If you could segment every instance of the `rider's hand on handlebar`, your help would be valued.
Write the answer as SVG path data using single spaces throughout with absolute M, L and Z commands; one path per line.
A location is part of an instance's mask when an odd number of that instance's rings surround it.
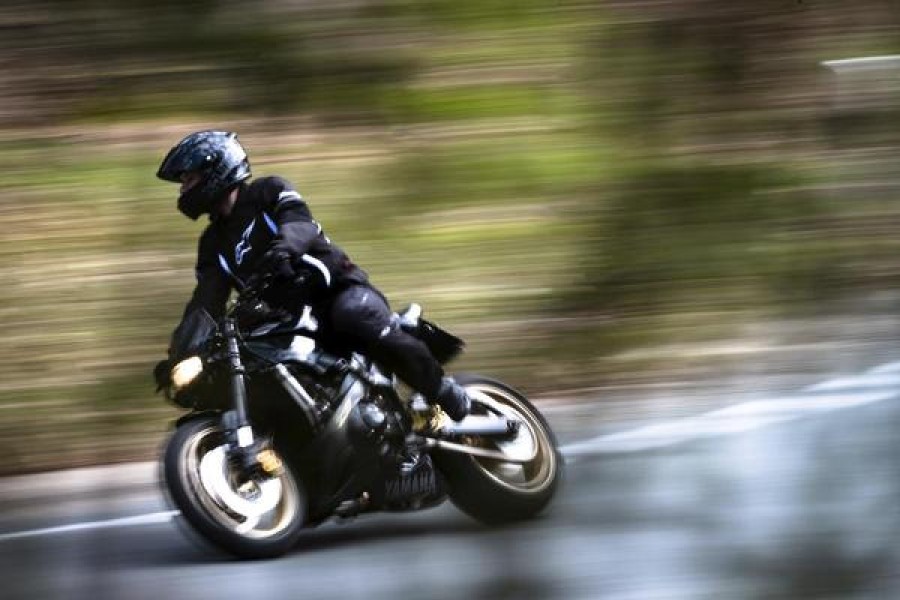
M 268 252 L 263 259 L 264 269 L 268 271 L 272 276 L 276 283 L 293 281 L 296 276 L 295 271 L 291 263 L 291 256 L 285 251 L 276 249 Z
M 283 249 L 276 248 L 268 252 L 264 257 L 261 264 L 261 270 L 269 275 L 270 280 L 264 293 L 261 294 L 264 299 L 274 306 L 291 309 L 295 306 L 307 302 L 310 296 L 309 273 L 307 269 L 296 269 L 290 253 Z

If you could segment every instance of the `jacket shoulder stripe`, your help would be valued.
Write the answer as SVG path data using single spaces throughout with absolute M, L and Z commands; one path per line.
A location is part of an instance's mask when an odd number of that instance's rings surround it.
M 298 192 L 291 190 L 287 190 L 279 193 L 278 198 L 275 204 L 276 208 L 280 207 L 285 204 L 289 203 L 293 201 L 298 202 L 302 202 L 303 200 L 302 196 Z

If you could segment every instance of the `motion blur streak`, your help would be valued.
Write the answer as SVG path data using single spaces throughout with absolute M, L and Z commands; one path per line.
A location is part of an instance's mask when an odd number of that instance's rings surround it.
M 0 312 L 7 329 L 0 355 L 1 472 L 10 473 L 151 457 L 173 412 L 150 393 L 149 366 L 162 355 L 191 287 L 197 225 L 177 216 L 174 190 L 152 177 L 164 151 L 187 132 L 204 126 L 237 130 L 249 150 L 256 175 L 278 173 L 294 181 L 322 223 L 398 305 L 418 299 L 430 307 L 432 318 L 474 340 L 460 370 L 476 365 L 533 392 L 556 395 L 590 388 L 727 377 L 782 374 L 781 347 L 799 344 L 810 350 L 796 370 L 826 373 L 877 359 L 829 351 L 833 342 L 857 346 L 894 337 L 897 328 L 855 328 L 856 323 L 893 315 L 897 210 L 895 202 L 898 96 L 891 51 L 898 14 L 879 3 L 759 2 L 744 6 L 714 1 L 611 3 L 474 0 L 234 3 L 226 2 L 67 2 L 7 3 L 2 12 L 5 87 L 0 85 L 0 148 L 5 158 Z
M 896 371 L 861 383 L 851 377 L 871 365 L 900 360 L 900 235 L 900 60 L 900 12 L 893 1 L 561 0 L 288 0 L 237 2 L 225 0 L 7 0 L 0 9 L 0 227 L 0 452 L 0 476 L 154 459 L 177 410 L 153 393 L 152 366 L 166 354 L 169 336 L 194 285 L 196 239 L 202 226 L 178 215 L 174 188 L 153 177 L 165 151 L 188 132 L 206 128 L 237 130 L 257 176 L 277 174 L 292 180 L 326 230 L 370 275 L 397 308 L 415 300 L 430 308 L 427 317 L 470 341 L 455 370 L 477 370 L 510 382 L 548 408 L 563 401 L 575 405 L 578 419 L 561 423 L 565 444 L 757 401 L 773 401 L 748 419 L 764 421 L 783 416 L 774 402 L 795 401 L 795 391 L 827 379 L 834 388 L 805 391 L 857 401 L 889 393 Z M 523 550 L 502 564 L 530 569 L 532 596 L 628 597 L 627 578 L 650 577 L 666 564 L 677 572 L 690 547 L 701 558 L 730 547 L 748 580 L 773 581 L 772 587 L 728 589 L 717 597 L 814 595 L 817 568 L 791 553 L 817 557 L 839 580 L 835 597 L 852 597 L 894 553 L 882 545 L 860 543 L 855 527 L 897 531 L 885 515 L 895 512 L 891 402 L 874 402 L 742 433 L 747 439 L 780 441 L 775 450 L 701 434 L 710 423 L 689 420 L 660 438 L 729 445 L 721 456 L 749 469 L 753 485 L 720 474 L 732 465 L 669 444 L 646 465 L 633 456 L 605 455 L 584 468 L 618 482 L 577 492 L 564 526 L 601 534 L 621 558 L 646 549 L 633 534 L 610 531 L 619 514 L 639 528 L 666 518 L 680 526 L 729 523 L 729 509 L 762 500 L 789 504 L 795 538 L 745 539 L 752 527 L 695 546 L 672 532 L 639 567 L 593 571 L 609 576 L 602 593 L 553 579 Z M 797 434 L 802 459 L 782 465 L 773 454 L 789 449 L 794 426 L 814 435 L 813 421 L 833 424 L 853 412 L 857 431 L 821 426 L 845 448 Z M 86 559 L 59 577 L 65 584 L 103 570 Z M 767 495 L 767 468 L 802 481 Z M 840 520 L 822 497 L 853 503 L 852 520 Z M 420 546 L 408 557 L 402 543 L 387 544 L 395 556 L 428 562 Z M 552 536 L 559 549 L 587 557 L 578 544 Z M 668 578 L 675 596 L 703 590 Z M 168 556 L 168 531 L 158 534 L 157 561 Z M 502 535 L 490 542 L 548 553 Z M 874 489 L 880 514 L 854 492 Z M 8 531 L 56 525 L 27 519 Z M 526 597 L 501 585 L 489 597 Z M 116 514 L 84 514 L 86 522 L 120 517 Z M 22 564 L 3 558 L 3 574 Z M 690 503 L 718 507 L 711 516 Z M 457 574 L 443 571 L 449 590 Z

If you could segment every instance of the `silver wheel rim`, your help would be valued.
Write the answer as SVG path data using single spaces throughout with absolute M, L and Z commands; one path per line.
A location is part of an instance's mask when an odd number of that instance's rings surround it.
M 523 463 L 515 463 L 480 457 L 472 457 L 473 461 L 483 473 L 502 486 L 520 494 L 538 494 L 552 484 L 555 479 L 558 466 L 557 462 L 558 458 L 549 433 L 541 422 L 523 402 L 513 394 L 493 385 L 480 383 L 465 386 L 473 402 L 473 411 L 503 416 L 520 422 L 519 432 L 513 440 L 500 442 L 490 442 L 490 448 L 511 456 L 534 456 L 533 460 Z
M 221 431 L 218 427 L 210 426 L 195 434 L 182 449 L 182 462 L 184 468 L 181 474 L 184 486 L 193 496 L 207 516 L 224 528 L 247 538 L 263 540 L 277 536 L 286 530 L 296 519 L 301 508 L 301 494 L 288 468 L 281 476 L 260 482 L 242 482 L 235 471 L 228 463 L 226 446 L 220 443 Z

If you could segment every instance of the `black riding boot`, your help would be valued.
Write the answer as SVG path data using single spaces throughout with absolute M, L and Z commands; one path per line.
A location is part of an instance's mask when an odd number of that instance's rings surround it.
M 465 418 L 469 413 L 471 406 L 471 401 L 465 389 L 450 377 L 444 377 L 438 394 L 434 402 L 439 405 L 450 418 L 458 422 Z

